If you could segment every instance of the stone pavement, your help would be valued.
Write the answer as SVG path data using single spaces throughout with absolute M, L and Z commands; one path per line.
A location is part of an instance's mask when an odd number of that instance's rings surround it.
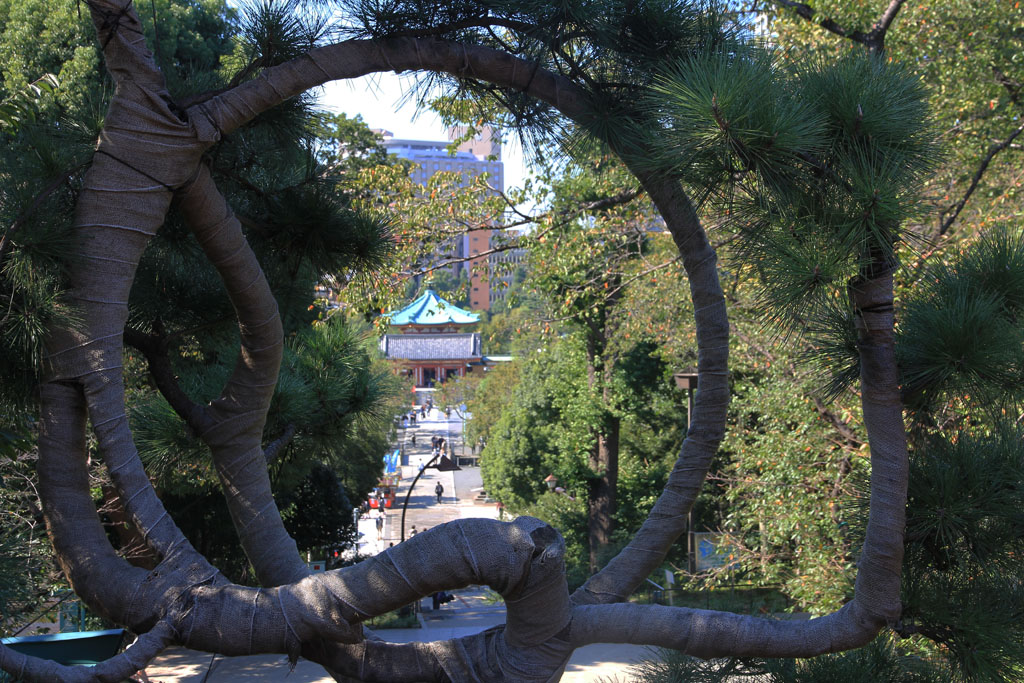
M 320 665 L 300 659 L 293 671 L 284 655 L 258 655 L 243 657 L 225 657 L 174 647 L 162 654 L 146 671 L 152 683 L 228 683 L 233 682 L 330 683 L 334 681 Z M 430 600 L 424 598 L 420 629 L 385 629 L 374 632 L 382 639 L 391 642 L 423 642 L 455 638 L 476 633 L 505 622 L 504 604 L 491 604 L 486 589 L 471 587 L 454 592 L 456 599 L 435 611 L 429 609 Z M 649 656 L 649 651 L 642 646 L 594 644 L 575 651 L 561 679 L 561 683 L 609 683 L 628 680 L 628 666 Z
M 173 648 L 166 651 L 146 669 L 152 683 L 226 683 L 233 682 L 332 683 L 334 679 L 319 665 L 300 659 L 293 670 L 284 655 L 258 655 L 242 657 L 224 657 L 181 648 Z M 410 498 L 405 524 L 407 538 L 413 526 L 419 531 L 460 518 L 483 517 L 498 518 L 496 504 L 482 504 L 476 500 L 483 487 L 478 467 L 466 467 L 456 472 L 439 472 L 435 469 L 424 470 Z M 399 437 L 408 459 L 393 509 L 387 510 L 383 540 L 377 541 L 374 513 L 359 520 L 359 553 L 372 556 L 401 541 L 401 506 L 419 467 L 430 459 L 430 436 L 444 436 L 456 455 L 460 454 L 462 423 L 454 411 L 450 419 L 435 408 L 413 428 L 399 430 Z M 487 591 L 479 586 L 455 591 L 456 599 L 433 612 L 430 598 L 421 600 L 420 629 L 387 629 L 375 631 L 379 637 L 392 642 L 436 641 L 472 634 L 505 622 L 504 604 L 490 604 Z M 648 650 L 642 646 L 597 644 L 577 649 L 560 681 L 564 683 L 580 683 L 626 681 L 628 666 L 649 656 Z M 437 503 L 433 488 L 439 480 L 445 488 L 442 503 Z M 416 437 L 416 446 L 411 445 L 413 433 Z
M 401 481 L 393 507 L 386 510 L 383 540 L 377 542 L 374 511 L 359 520 L 359 553 L 364 556 L 376 554 L 402 539 L 402 507 L 407 493 L 420 468 L 432 459 L 430 441 L 432 436 L 444 437 L 455 456 L 462 452 L 462 421 L 454 411 L 448 419 L 439 409 L 433 409 L 413 427 L 399 430 L 399 444 L 405 455 Z M 461 470 L 452 472 L 440 472 L 433 468 L 424 470 L 409 499 L 405 523 L 405 537 L 409 536 L 414 526 L 418 532 L 455 519 L 476 517 L 497 518 L 498 512 L 495 504 L 479 504 L 476 499 L 483 486 L 479 470 L 475 467 L 466 467 Z M 439 481 L 444 488 L 442 502 L 438 505 L 434 491 Z
M 152 683 L 228 683 L 232 682 L 333 683 L 332 679 L 320 665 L 300 659 L 293 671 L 284 655 L 258 655 L 243 657 L 225 657 L 174 647 L 162 654 L 146 671 Z M 422 627 L 418 629 L 387 629 L 375 631 L 377 635 L 388 642 L 423 642 L 449 639 L 473 634 L 504 622 L 505 616 L 504 605 L 487 604 L 485 589 L 472 587 L 455 592 L 456 600 L 436 611 L 424 610 L 420 616 Z M 640 646 L 595 644 L 578 649 L 573 655 L 561 679 L 561 683 L 609 683 L 628 680 L 628 667 L 650 655 L 648 650 Z

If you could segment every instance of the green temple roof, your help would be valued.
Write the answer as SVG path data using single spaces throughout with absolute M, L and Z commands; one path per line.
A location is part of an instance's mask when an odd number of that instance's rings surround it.
M 431 289 L 427 289 L 423 294 L 404 308 L 385 314 L 389 319 L 389 324 L 393 326 L 420 325 L 471 324 L 479 321 L 479 315 L 456 306 L 441 298 Z

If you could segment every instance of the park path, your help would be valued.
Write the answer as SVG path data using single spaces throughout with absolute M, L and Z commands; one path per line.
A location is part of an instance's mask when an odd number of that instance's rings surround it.
M 334 683 L 321 665 L 301 659 L 293 669 L 284 655 L 256 655 L 244 657 L 223 657 L 181 648 L 170 648 L 145 669 L 152 683 L 253 683 L 257 682 L 306 683 Z M 418 532 L 455 519 L 477 517 L 498 518 L 498 509 L 494 503 L 486 503 L 481 498 L 482 484 L 478 467 L 467 466 L 456 472 L 440 472 L 434 469 L 425 470 L 410 497 L 405 523 L 407 537 L 414 525 Z M 359 520 L 359 553 L 365 555 L 377 554 L 401 540 L 401 506 L 409 486 L 422 464 L 430 460 L 430 436 L 444 436 L 457 456 L 462 454 L 462 421 L 454 411 L 449 419 L 435 408 L 413 428 L 399 429 L 399 440 L 407 458 L 394 507 L 387 512 L 383 539 L 378 542 L 373 514 Z M 420 629 L 378 629 L 377 635 L 389 642 L 428 642 L 472 634 L 505 622 L 505 609 L 503 603 L 494 604 L 492 595 L 483 587 L 470 587 L 454 592 L 455 600 L 433 611 L 430 598 L 422 599 L 419 615 Z M 597 644 L 578 649 L 574 654 L 562 678 L 562 683 L 628 682 L 628 666 L 651 656 L 648 649 L 640 646 Z M 437 504 L 433 489 L 439 480 L 445 488 L 442 502 Z M 416 445 L 411 445 L 414 433 Z

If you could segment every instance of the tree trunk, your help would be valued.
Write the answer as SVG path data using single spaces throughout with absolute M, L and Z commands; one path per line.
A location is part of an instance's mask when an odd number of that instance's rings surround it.
M 590 572 L 595 574 L 600 565 L 602 550 L 611 544 L 613 529 L 613 517 L 616 511 L 619 450 L 619 436 L 621 420 L 617 415 L 607 414 L 603 420 L 604 428 L 598 435 L 595 451 L 596 458 L 592 457 L 591 466 L 594 471 L 600 473 L 591 483 L 588 510 L 588 529 Z

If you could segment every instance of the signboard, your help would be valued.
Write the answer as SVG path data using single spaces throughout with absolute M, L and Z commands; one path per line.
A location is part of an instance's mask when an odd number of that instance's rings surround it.
M 326 561 L 309 561 L 309 567 L 311 572 L 322 572 L 326 570 Z
M 394 452 L 386 454 L 382 457 L 385 468 L 385 474 L 394 474 L 398 471 L 400 455 L 400 450 L 395 450 Z
M 726 542 L 725 534 L 714 532 L 699 532 L 693 534 L 696 551 L 695 559 L 697 572 L 707 571 L 715 568 L 724 567 L 737 562 L 737 554 L 734 546 Z

